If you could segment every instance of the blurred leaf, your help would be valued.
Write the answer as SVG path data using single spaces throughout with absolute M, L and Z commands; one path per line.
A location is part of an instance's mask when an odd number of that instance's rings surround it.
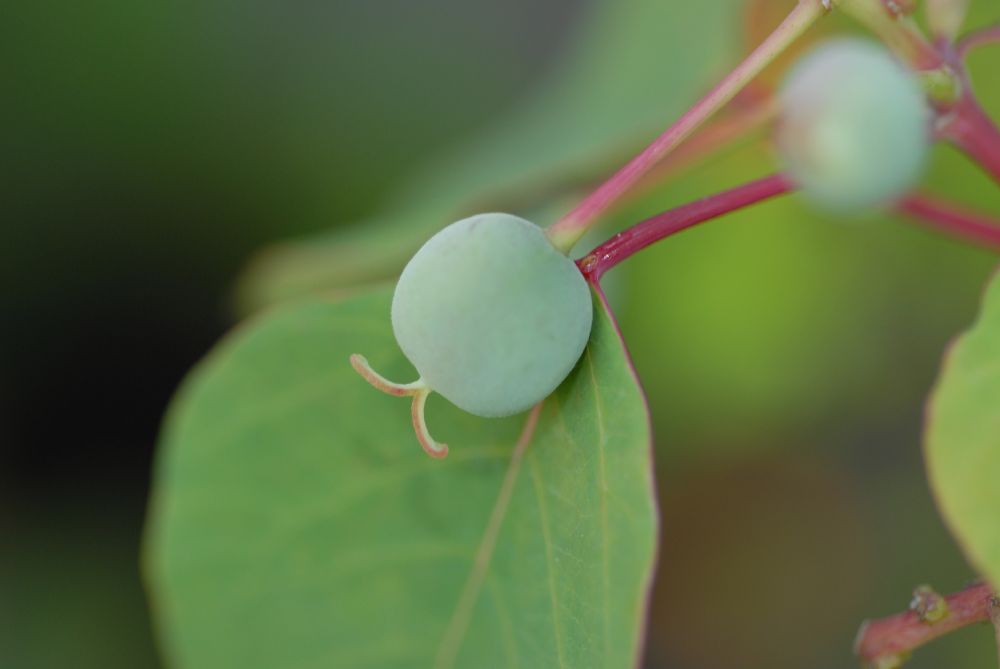
M 544 406 L 528 448 L 515 447 L 526 418 L 488 420 L 469 416 L 442 402 L 430 406 L 434 434 L 451 444 L 451 454 L 441 462 L 424 457 L 413 436 L 406 404 L 368 388 L 347 364 L 349 354 L 359 350 L 390 377 L 405 378 L 413 373 L 395 345 L 389 323 L 389 291 L 382 290 L 341 303 L 310 299 L 237 330 L 197 369 L 172 407 L 163 438 L 147 546 L 147 564 L 163 646 L 174 666 L 183 667 L 605 667 L 617 669 L 636 665 L 656 537 L 656 513 L 651 486 L 650 437 L 644 400 L 609 313 L 599 300 L 590 346 L 576 369 Z
M 500 209 L 520 214 L 553 191 L 558 194 L 564 185 L 610 170 L 684 110 L 694 99 L 704 84 L 731 62 L 733 38 L 741 0 L 707 0 L 696 3 L 670 3 L 659 0 L 605 0 L 596 4 L 572 51 L 539 88 L 539 92 L 492 129 L 452 154 L 440 157 L 418 172 L 378 213 L 341 239 L 340 233 L 278 245 L 253 261 L 237 290 L 237 305 L 245 311 L 319 290 L 364 285 L 373 279 L 391 277 L 426 238 L 439 228 L 473 212 Z
M 956 341 L 946 356 L 942 374 L 929 404 L 926 435 L 926 456 L 928 471 L 938 504 L 947 522 L 970 561 L 983 575 L 994 583 L 1000 582 L 1000 449 L 1000 278 L 996 276 L 987 289 L 981 314 L 976 324 Z

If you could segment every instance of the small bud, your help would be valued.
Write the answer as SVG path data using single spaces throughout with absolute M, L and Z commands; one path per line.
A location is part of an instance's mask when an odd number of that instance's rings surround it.
M 941 105 L 950 106 L 959 100 L 963 92 L 962 82 L 958 74 L 949 65 L 943 65 L 938 68 L 918 72 L 918 79 L 929 100 Z
M 927 10 L 927 20 L 932 33 L 937 37 L 953 41 L 960 31 L 968 10 L 969 0 L 927 0 L 926 4 Z
M 950 611 L 946 601 L 941 595 L 928 585 L 921 585 L 914 589 L 909 608 L 917 614 L 921 622 L 932 624 L 939 622 L 949 615 Z

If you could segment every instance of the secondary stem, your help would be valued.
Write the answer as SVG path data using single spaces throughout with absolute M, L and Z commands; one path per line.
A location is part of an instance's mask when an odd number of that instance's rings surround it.
M 972 50 L 978 47 L 994 43 L 1000 42 L 1000 25 L 994 25 L 971 33 L 961 39 L 956 46 L 956 51 L 962 59 Z
M 946 121 L 941 129 L 941 135 L 980 164 L 996 181 L 1000 182 L 1000 131 L 982 109 L 967 86 L 963 96 L 954 107 L 952 114 Z
M 666 178 L 693 165 L 716 155 L 742 141 L 748 142 L 754 139 L 756 131 L 766 128 L 777 117 L 777 104 L 775 99 L 770 97 L 755 101 L 744 108 L 733 109 L 719 116 L 702 127 L 698 133 L 667 156 L 626 194 L 618 202 L 640 196 L 647 190 L 661 186 Z
M 744 60 L 715 87 L 645 149 L 585 199 L 574 209 L 548 229 L 548 235 L 557 247 L 568 251 L 604 211 L 706 120 L 727 103 L 767 65 L 782 52 L 826 11 L 820 0 L 801 0 L 781 24 Z
M 577 262 L 581 270 L 591 283 L 597 283 L 606 271 L 648 246 L 664 238 L 680 232 L 697 224 L 789 191 L 795 187 L 783 174 L 775 174 L 675 208 L 639 222 L 600 245 Z
M 1000 221 L 932 196 L 921 194 L 914 194 L 907 197 L 897 204 L 897 210 L 920 219 L 933 228 L 959 238 L 1000 250 Z
M 934 623 L 913 609 L 890 617 L 863 623 L 854 646 L 855 652 L 861 660 L 875 666 L 880 661 L 904 655 L 934 639 L 960 628 L 976 622 L 988 621 L 995 599 L 991 587 L 984 583 L 978 583 L 959 592 L 945 597 L 946 614 Z
M 941 65 L 942 59 L 935 47 L 927 40 L 914 22 L 909 18 L 890 11 L 888 3 L 878 0 L 838 0 L 839 6 L 847 13 L 871 30 L 904 61 L 909 63 L 917 70 L 933 69 Z

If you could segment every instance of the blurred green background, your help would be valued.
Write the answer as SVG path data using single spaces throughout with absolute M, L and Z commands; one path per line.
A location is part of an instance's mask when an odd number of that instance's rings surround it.
M 0 279 L 0 667 L 155 667 L 158 661 L 136 564 L 152 454 L 161 413 L 184 373 L 234 321 L 231 287 L 253 252 L 273 241 L 345 225 L 375 210 L 404 176 L 503 116 L 544 85 L 594 0 L 411 0 L 284 2 L 206 0 L 155 5 L 109 0 L 81 4 L 41 0 L 5 4 L 0 22 L 0 170 Z M 920 452 L 921 409 L 947 340 L 972 321 L 980 289 L 997 258 L 887 216 L 849 222 L 824 220 L 792 196 L 732 216 L 645 252 L 611 275 L 614 301 L 653 410 L 664 521 L 660 568 L 648 638 L 649 667 L 854 667 L 850 644 L 861 619 L 901 611 L 913 586 L 925 582 L 952 591 L 974 576 L 939 520 L 925 482 Z M 695 168 L 615 215 L 613 227 L 775 169 L 767 146 L 757 143 Z M 926 186 L 1000 212 L 998 189 L 953 151 L 941 148 L 933 158 Z M 974 627 L 918 653 L 912 666 L 988 667 L 995 650 L 990 630 Z M 988 74 L 1000 65 L 998 50 L 973 57 L 973 74 L 992 113 L 1000 116 L 1000 89 Z M 730 50 L 710 59 L 720 76 L 742 49 L 742 15 L 715 12 Z M 705 67 L 704 54 L 664 42 L 662 68 Z M 971 25 L 1000 20 L 995 2 L 974 0 Z

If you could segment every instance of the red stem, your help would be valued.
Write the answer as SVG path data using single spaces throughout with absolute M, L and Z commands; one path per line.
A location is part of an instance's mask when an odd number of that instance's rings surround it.
M 827 10 L 822 0 L 800 0 L 783 22 L 752 52 L 711 90 L 647 147 L 587 197 L 574 209 L 549 228 L 548 235 L 560 248 L 569 248 L 597 218 L 704 122 L 727 103 Z
M 941 130 L 941 135 L 980 164 L 996 181 L 1000 182 L 1000 131 L 982 109 L 969 90 L 954 107 L 952 114 Z
M 874 664 L 876 660 L 902 655 L 934 639 L 972 623 L 989 620 L 994 598 L 991 586 L 980 582 L 957 593 L 944 597 L 948 613 L 941 619 L 935 622 L 922 620 L 919 611 L 912 610 L 886 618 L 865 622 L 860 629 L 855 645 L 855 653 L 864 661 Z
M 938 198 L 923 194 L 914 194 L 907 197 L 897 204 L 897 209 L 906 214 L 921 219 L 931 227 L 962 239 L 1000 251 L 1000 221 Z
M 972 50 L 978 47 L 994 43 L 1000 42 L 1000 25 L 994 25 L 971 33 L 962 38 L 956 45 L 956 51 L 959 56 L 964 59 L 967 54 Z
M 606 271 L 653 243 L 703 222 L 772 197 L 789 192 L 795 187 L 784 175 L 778 173 L 678 207 L 639 222 L 600 245 L 576 263 L 591 283 L 597 283 Z

